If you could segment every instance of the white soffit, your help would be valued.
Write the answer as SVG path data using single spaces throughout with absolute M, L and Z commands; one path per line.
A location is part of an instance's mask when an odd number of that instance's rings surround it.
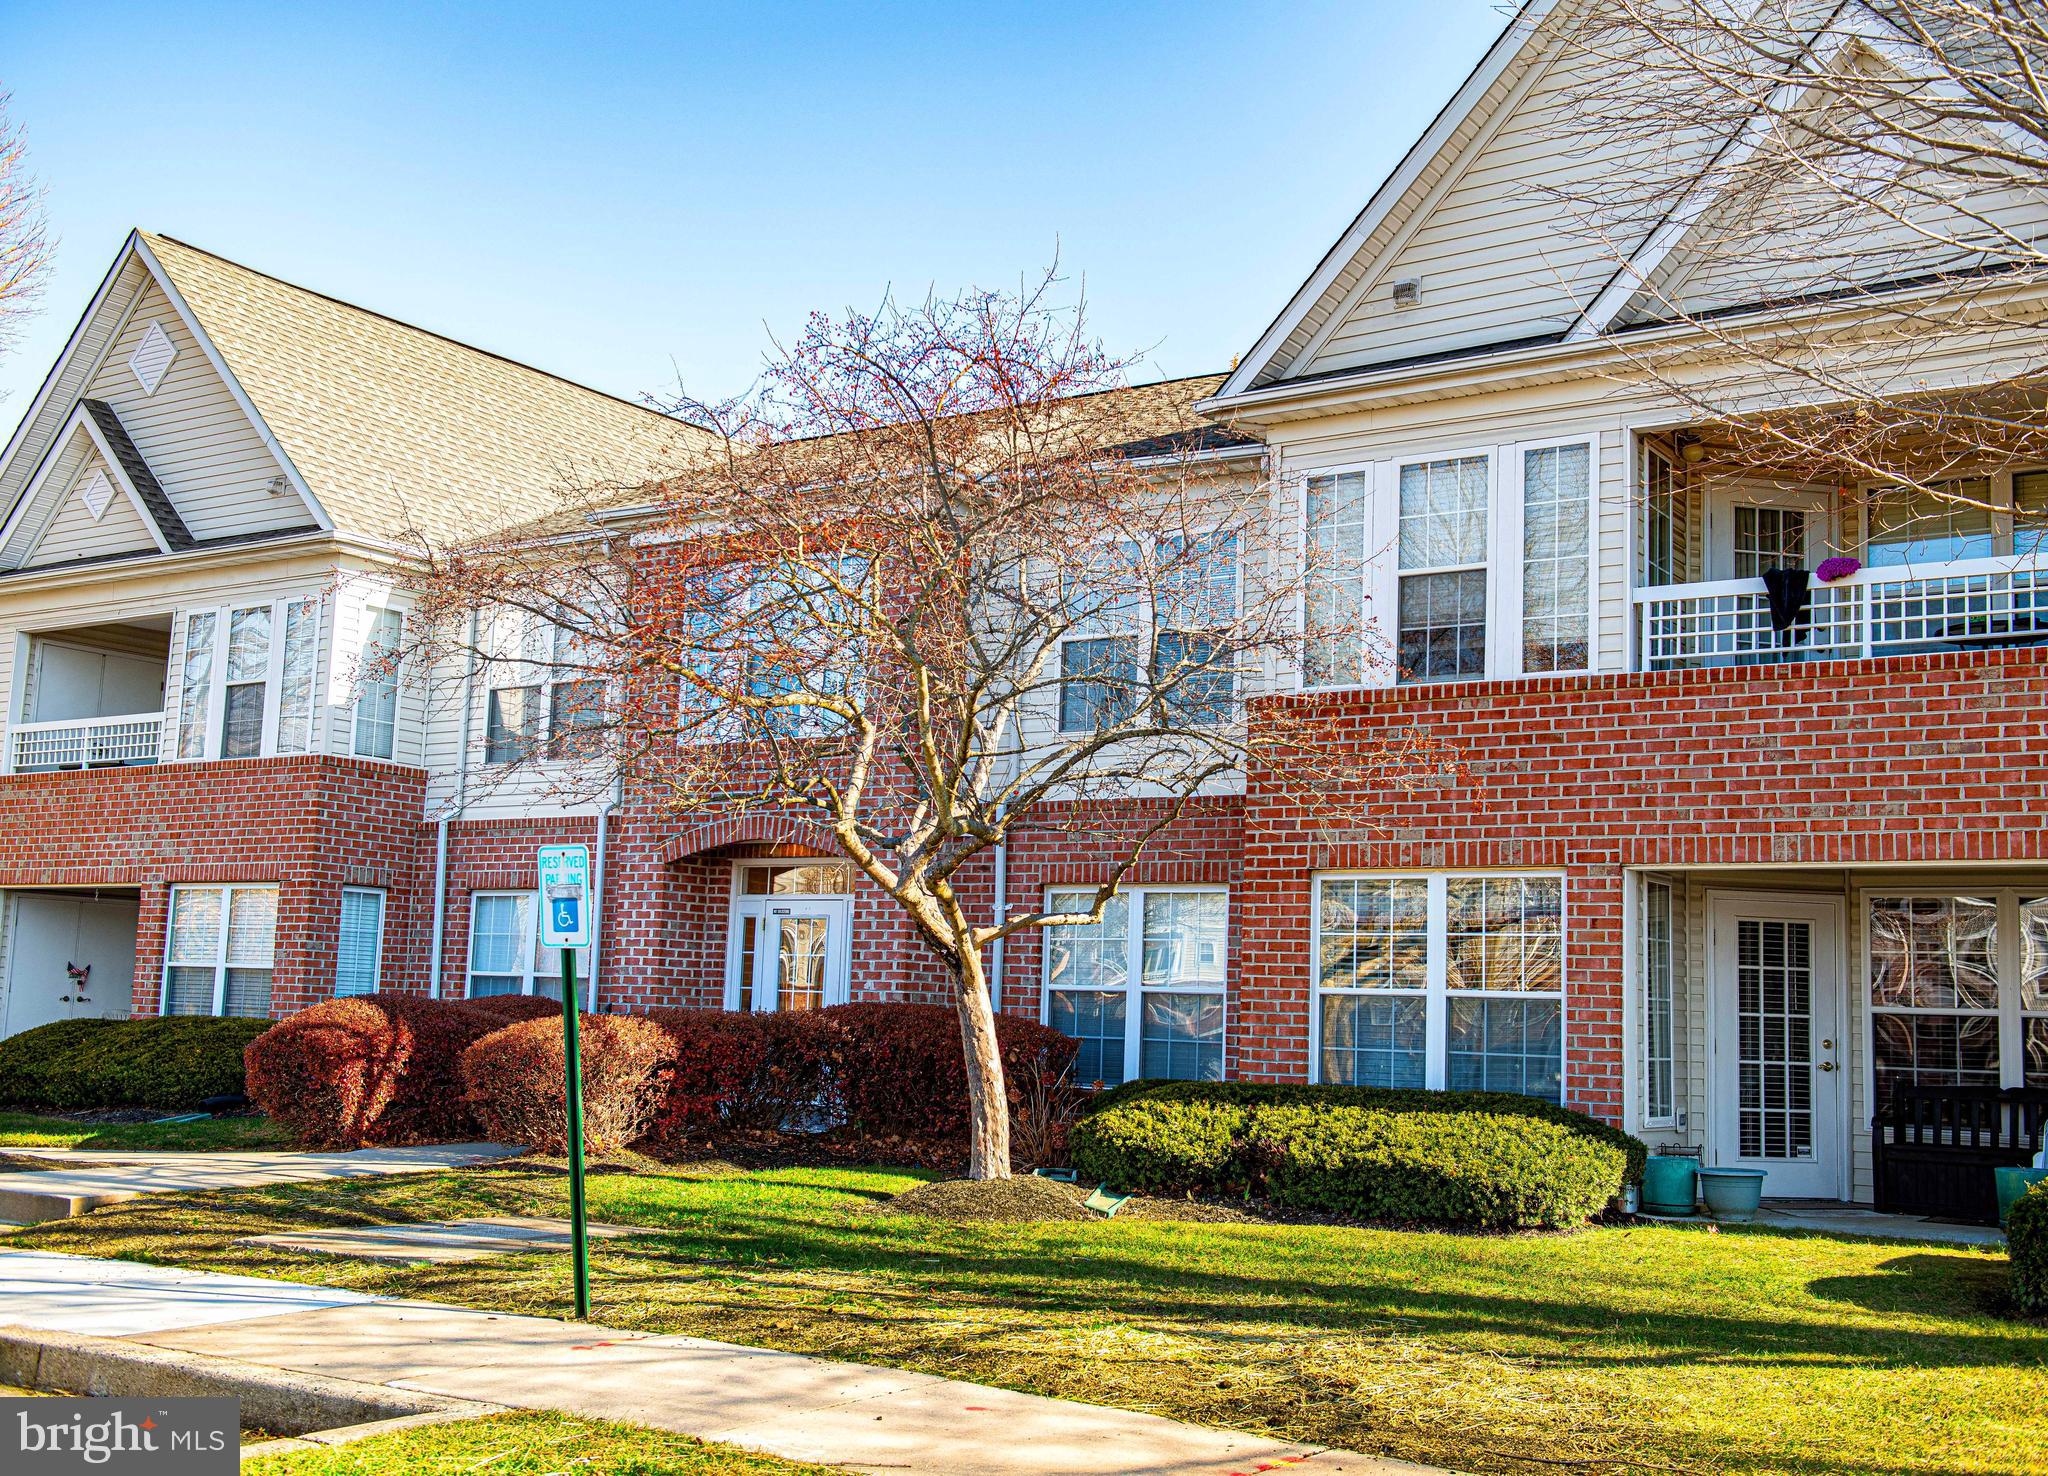
M 151 321 L 145 331 L 140 342 L 127 361 L 129 369 L 146 395 L 154 395 L 177 354 L 177 348 L 159 322 Z

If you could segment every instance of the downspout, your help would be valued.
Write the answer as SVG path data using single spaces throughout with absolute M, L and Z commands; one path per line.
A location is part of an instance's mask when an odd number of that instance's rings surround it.
M 473 611 L 469 621 L 469 650 L 462 690 L 462 710 L 455 795 L 438 820 L 436 828 L 436 852 L 429 968 L 429 997 L 437 999 L 442 995 L 443 957 L 445 938 L 448 844 L 451 819 L 460 815 L 466 806 L 466 785 L 469 768 L 474 686 L 477 670 L 476 649 L 480 631 L 478 614 Z
M 588 978 L 589 1002 L 595 1012 L 602 954 L 609 818 L 622 801 L 624 777 L 620 774 L 614 777 L 611 794 L 596 811 L 596 847 L 591 886 L 591 941 L 588 957 Z
M 1006 831 L 1004 838 L 998 841 L 995 850 L 994 904 L 996 925 L 1000 925 L 1007 920 L 1008 864 Z M 1006 938 L 998 937 L 991 943 L 989 978 L 993 1006 L 999 1013 L 1002 1003 L 1005 946 Z M 997 811 L 999 822 L 1003 814 L 1003 807 L 999 803 Z

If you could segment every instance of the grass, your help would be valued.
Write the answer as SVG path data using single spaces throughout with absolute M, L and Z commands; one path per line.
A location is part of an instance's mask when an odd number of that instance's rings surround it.
M 584 1476 L 748 1476 L 828 1476 L 827 1468 L 778 1459 L 638 1426 L 540 1413 L 517 1413 L 427 1426 L 331 1448 L 260 1457 L 244 1466 L 268 1476 L 384 1476 L 401 1471 L 410 1476 L 460 1476 L 486 1468 L 494 1476 L 555 1476 L 569 1470 Z
M 291 1149 L 290 1137 L 268 1118 L 256 1116 L 203 1119 L 185 1123 L 145 1123 L 99 1124 L 13 1112 L 0 1112 L 0 1147 L 40 1147 L 140 1151 L 201 1152 L 206 1151 Z
M 2038 1470 L 2048 1434 L 2048 1326 L 2001 1318 L 2006 1259 L 1994 1251 L 1781 1233 L 1624 1227 L 1560 1236 L 1480 1237 L 1342 1227 L 1117 1219 L 1083 1224 L 968 1225 L 873 1213 L 875 1205 L 919 1181 L 908 1171 L 804 1169 L 744 1173 L 708 1165 L 690 1172 L 601 1174 L 591 1180 L 592 1216 L 648 1231 L 595 1248 L 595 1315 L 601 1322 L 874 1362 L 1483 1472 L 2014 1472 Z M 563 1214 L 564 1177 L 545 1164 L 149 1199 L 21 1232 L 3 1243 L 278 1276 L 517 1312 L 562 1315 L 570 1301 L 566 1257 L 526 1257 L 414 1269 L 231 1247 L 233 1238 L 293 1227 L 439 1219 L 474 1213 Z

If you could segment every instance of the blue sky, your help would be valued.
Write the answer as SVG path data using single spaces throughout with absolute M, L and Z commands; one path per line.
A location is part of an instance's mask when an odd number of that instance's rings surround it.
M 171 234 L 277 275 L 630 397 L 686 384 L 700 395 L 736 392 L 753 376 L 770 330 L 789 332 L 811 308 L 872 307 L 883 292 L 1010 285 L 1059 258 L 1112 352 L 1147 355 L 1148 376 L 1218 370 L 1245 349 L 1450 94 L 1504 22 L 1488 0 L 1359 0 L 1339 4 L 711 5 L 130 5 L 57 6 L 0 0 L 0 82 L 28 139 L 60 250 L 42 312 L 0 368 L 0 429 L 20 415 L 131 224 Z

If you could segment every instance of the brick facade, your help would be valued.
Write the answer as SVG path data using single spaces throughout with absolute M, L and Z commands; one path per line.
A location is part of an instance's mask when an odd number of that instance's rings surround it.
M 1155 839 L 1129 878 L 1131 884 L 1220 883 L 1230 886 L 1228 1074 L 1256 1080 L 1307 1077 L 1312 878 L 1319 869 L 1543 869 L 1567 876 L 1567 1099 L 1607 1118 L 1622 1115 L 1622 887 L 1626 867 L 2048 861 L 2048 651 L 2011 651 L 1673 673 L 1463 683 L 1290 699 L 1317 745 L 1368 749 L 1419 730 L 1450 745 L 1463 772 L 1420 789 L 1319 797 L 1356 813 L 1356 826 L 1336 829 L 1257 774 L 1244 797 L 1204 800 Z M 387 888 L 385 987 L 427 989 L 436 829 L 424 819 L 424 775 L 391 765 L 311 756 L 0 778 L 0 887 L 137 887 L 137 1011 L 154 1011 L 169 888 L 180 881 L 276 881 L 282 889 L 273 1000 L 281 1013 L 329 994 L 341 887 Z M 732 861 L 824 851 L 803 828 L 758 818 L 698 825 L 628 805 L 610 817 L 599 1001 L 606 1010 L 721 1003 Z M 441 988 L 463 992 L 472 894 L 529 887 L 537 844 L 597 841 L 595 817 L 462 822 L 450 825 Z M 1007 884 L 1012 907 L 1035 903 L 1050 886 L 1098 881 L 1147 811 L 1138 804 L 1021 834 L 1010 849 Z M 855 998 L 944 999 L 947 982 L 898 909 L 862 881 L 854 899 L 852 990 Z M 1041 939 L 1026 932 L 1005 949 L 1003 1008 L 1037 1014 Z M 986 865 L 962 880 L 962 891 L 985 916 L 993 909 L 994 872 Z

